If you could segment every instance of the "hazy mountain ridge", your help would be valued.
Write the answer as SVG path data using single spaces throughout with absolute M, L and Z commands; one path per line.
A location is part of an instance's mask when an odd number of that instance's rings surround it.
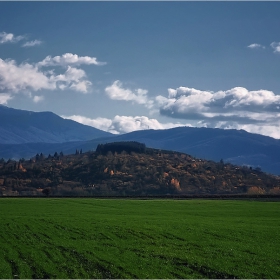
M 264 171 L 277 175 L 280 174 L 280 140 L 257 134 L 249 133 L 243 130 L 229 130 L 205 128 L 181 127 L 163 130 L 142 130 L 120 135 L 113 135 L 109 133 L 101 131 L 91 127 L 85 126 L 70 120 L 65 120 L 52 113 L 37 113 L 24 111 L 24 121 L 20 122 L 17 116 L 23 112 L 21 110 L 11 109 L 4 106 L 0 106 L 0 115 L 1 119 L 0 130 L 0 158 L 9 159 L 18 159 L 23 158 L 28 159 L 39 153 L 46 155 L 62 152 L 65 154 L 73 154 L 76 149 L 86 151 L 90 151 L 95 150 L 98 144 L 119 141 L 136 141 L 144 143 L 149 147 L 159 149 L 171 150 L 186 153 L 199 158 L 217 161 L 223 160 L 238 165 L 246 165 L 254 168 L 259 167 Z M 10 117 L 3 118 L 5 111 L 10 113 Z M 36 114 L 39 114 L 44 121 L 40 121 Z M 44 127 L 38 128 L 38 124 L 44 123 Z M 17 143 L 22 144 L 13 144 L 13 140 Z M 35 114 L 36 118 L 30 117 Z M 57 129 L 51 130 L 52 126 Z M 83 138 L 85 141 L 79 141 Z
M 9 144 L 40 143 L 60 143 L 74 141 L 83 141 L 106 136 L 108 137 L 112 134 L 89 126 L 83 125 L 68 119 L 64 119 L 51 112 L 34 112 L 9 108 L 2 105 L 0 107 L 0 144 Z
M 186 153 L 199 158 L 217 161 L 222 159 L 226 162 L 230 162 L 239 165 L 245 165 L 255 167 L 260 167 L 264 171 L 276 174 L 280 174 L 280 140 L 261 135 L 249 133 L 243 130 L 227 130 L 207 128 L 180 127 L 166 130 L 157 130 L 137 131 L 118 136 L 112 139 L 108 139 L 108 142 L 115 141 L 137 141 L 145 143 L 148 146 L 153 148 L 171 150 Z

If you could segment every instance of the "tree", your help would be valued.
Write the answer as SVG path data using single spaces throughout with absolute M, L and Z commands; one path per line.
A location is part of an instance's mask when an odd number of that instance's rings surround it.
M 40 157 L 38 153 L 37 153 L 35 157 L 37 163 L 38 160 L 39 162 Z
M 49 196 L 51 191 L 50 188 L 46 188 L 44 189 L 43 189 L 42 193 L 47 196 Z
M 261 172 L 262 171 L 260 167 L 256 167 L 255 170 L 257 172 Z

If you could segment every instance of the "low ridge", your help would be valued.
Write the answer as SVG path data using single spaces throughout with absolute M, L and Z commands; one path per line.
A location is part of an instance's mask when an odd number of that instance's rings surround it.
M 0 161 L 0 195 L 5 196 L 15 195 L 20 196 L 128 196 L 204 195 L 229 195 L 233 194 L 244 195 L 280 195 L 280 178 L 263 172 L 259 169 L 237 166 L 221 161 L 219 163 L 195 158 L 187 154 L 177 152 L 147 148 L 144 144 L 136 142 L 117 142 L 108 144 L 99 145 L 96 151 L 83 153 L 80 149 L 74 154 L 66 156 L 61 153 L 46 157 L 42 154 L 30 160 L 12 161 Z

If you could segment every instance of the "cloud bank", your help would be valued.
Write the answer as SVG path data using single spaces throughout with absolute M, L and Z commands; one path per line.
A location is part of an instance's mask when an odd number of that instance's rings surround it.
M 116 81 L 104 90 L 111 99 L 116 100 L 131 101 L 146 106 L 155 112 L 157 110 L 162 115 L 176 119 L 187 120 L 189 124 L 181 123 L 170 123 L 168 127 L 158 122 L 158 125 L 152 124 L 149 125 L 150 119 L 141 117 L 134 117 L 116 116 L 113 120 L 105 119 L 94 120 L 91 125 L 107 131 L 114 131 L 114 133 L 124 133 L 149 127 L 155 129 L 160 129 L 169 128 L 177 126 L 190 126 L 190 122 L 193 126 L 202 127 L 207 127 L 227 129 L 243 129 L 249 132 L 262 134 L 280 139 L 280 96 L 268 90 L 248 90 L 243 87 L 237 87 L 224 91 L 205 91 L 193 88 L 185 87 L 180 87 L 175 89 L 169 88 L 167 97 L 159 95 L 152 99 L 148 98 L 147 91 L 141 89 L 135 90 L 125 89 L 120 81 Z M 103 120 L 106 124 L 102 129 L 99 125 Z M 85 118 L 78 121 L 85 123 Z
M 134 117 L 130 116 L 121 116 L 117 115 L 112 119 L 105 118 L 101 118 L 91 119 L 83 116 L 77 115 L 71 116 L 61 116 L 66 119 L 70 119 L 86 125 L 92 126 L 99 129 L 116 134 L 128 133 L 133 131 L 151 129 L 167 129 L 175 127 L 184 126 L 190 126 L 189 124 L 171 123 L 161 123 L 155 119 L 150 119 L 145 116 L 138 116 Z
M 256 132 L 262 130 L 262 134 L 271 135 L 271 129 L 279 130 L 280 122 L 280 95 L 276 95 L 272 91 L 264 90 L 260 90 L 250 91 L 242 87 L 236 87 L 226 91 L 219 91 L 215 92 L 209 91 L 204 91 L 192 88 L 184 87 L 180 87 L 176 89 L 168 89 L 168 97 L 160 96 L 156 96 L 156 101 L 159 106 L 160 114 L 174 118 L 185 119 L 195 121 L 201 126 L 225 128 L 231 128 L 244 129 L 250 132 Z M 280 133 L 277 133 L 278 137 L 280 138 Z

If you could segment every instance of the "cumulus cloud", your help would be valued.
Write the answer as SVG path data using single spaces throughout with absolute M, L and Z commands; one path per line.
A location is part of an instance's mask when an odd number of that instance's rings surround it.
M 7 90 L 16 93 L 23 90 L 30 90 L 37 91 L 41 89 L 48 89 L 52 90 L 56 88 L 56 86 L 54 82 L 42 72 L 40 72 L 36 66 L 27 63 L 19 64 L 18 66 L 14 60 L 4 60 L 0 59 L 0 90 Z
M 92 83 L 90 81 L 86 80 L 85 81 L 86 75 L 86 74 L 84 70 L 69 66 L 64 74 L 57 75 L 57 76 L 53 75 L 49 78 L 53 81 L 55 81 L 59 89 L 63 90 L 67 88 L 69 88 L 76 91 L 84 93 L 87 93 Z
M 247 47 L 251 49 L 265 49 L 265 46 L 264 46 L 260 44 L 254 43 L 247 46 Z
M 2 93 L 0 93 L 0 103 L 1 105 L 6 104 L 7 104 L 8 101 L 12 99 L 12 96 L 8 94 Z
M 66 71 L 62 74 L 55 75 L 54 70 L 45 72 L 40 69 L 37 65 L 33 65 L 28 63 L 23 63 L 19 65 L 13 60 L 4 60 L 0 59 L 0 91 L 4 91 L 12 93 L 16 93 L 24 91 L 37 91 L 45 89 L 48 90 L 52 90 L 61 89 L 59 90 L 69 89 L 83 93 L 87 93 L 92 83 L 86 79 L 86 74 L 84 70 L 69 66 L 68 66 Z
M 203 91 L 192 88 L 184 87 L 180 87 L 176 89 L 168 89 L 168 97 L 160 96 L 156 96 L 156 101 L 160 109 L 160 114 L 175 118 L 186 119 L 199 122 L 201 126 L 228 128 L 233 127 L 247 128 L 247 130 L 251 127 L 255 132 L 257 126 L 261 127 L 272 126 L 279 130 L 280 122 L 280 95 L 276 95 L 272 91 L 264 90 L 260 90 L 250 91 L 242 87 L 236 87 L 226 91 L 219 91 L 215 92 L 209 91 Z
M 274 49 L 275 54 L 276 53 L 280 53 L 280 42 L 274 42 L 269 45 Z
M 20 36 L 16 36 L 13 34 L 12 33 L 0 32 L 0 44 L 7 43 L 14 43 L 24 39 L 26 37 L 21 35 Z
M 155 119 L 150 119 L 145 116 L 138 116 L 134 117 L 130 116 L 121 116 L 117 115 L 112 119 L 105 118 L 101 118 L 91 119 L 83 116 L 77 115 L 71 116 L 61 116 L 64 118 L 73 120 L 83 124 L 92 126 L 99 129 L 116 134 L 132 132 L 133 131 L 151 129 L 165 129 L 182 126 L 190 126 L 190 124 L 172 123 L 161 123 Z
M 35 96 L 34 95 L 33 100 L 35 103 L 42 102 L 44 100 L 44 96 Z
M 122 83 L 118 80 L 116 80 L 112 85 L 105 88 L 105 91 L 107 95 L 108 95 L 110 99 L 117 100 L 130 101 L 135 102 L 139 104 L 145 105 L 146 107 L 151 108 L 153 105 L 153 101 L 148 99 L 147 95 L 148 91 L 144 89 L 136 89 L 133 91 L 129 89 L 124 89 Z
M 107 63 L 105 62 L 100 62 L 96 60 L 98 59 L 94 57 L 84 56 L 78 56 L 77 54 L 67 53 L 66 53 L 61 56 L 57 56 L 53 57 L 52 56 L 48 56 L 43 60 L 37 64 L 39 67 L 46 66 L 63 66 L 65 67 L 70 65 L 75 66 L 79 66 L 83 64 L 88 65 L 94 64 L 95 65 L 103 65 Z
M 249 91 L 245 88 L 241 87 L 236 87 L 226 91 L 210 92 L 212 91 L 203 91 L 186 87 L 180 87 L 175 90 L 173 89 L 168 89 L 169 94 L 168 97 L 159 96 L 155 97 L 162 111 L 174 116 L 180 115 L 185 118 L 187 118 L 194 114 L 202 117 L 214 115 L 225 115 L 223 116 L 239 114 L 240 112 L 261 113 L 279 112 L 280 100 L 280 95 L 275 95 L 272 91 L 264 90 Z
M 37 46 L 42 44 L 42 41 L 38 40 L 32 40 L 34 41 L 29 41 L 23 44 L 22 47 L 30 47 Z
M 84 80 L 82 81 L 81 81 L 74 83 L 71 84 L 70 89 L 74 90 L 78 92 L 87 93 L 89 89 L 89 87 L 93 84 L 90 81 Z
M 69 119 L 73 120 L 82 124 L 94 127 L 100 129 L 104 131 L 109 131 L 109 127 L 111 126 L 112 122 L 112 120 L 110 119 L 100 117 L 93 119 L 78 115 L 74 115 L 70 116 L 61 116 L 62 118 Z
M 89 93 L 92 83 L 87 78 L 86 72 L 83 70 L 76 67 L 83 65 L 103 65 L 107 63 L 103 62 L 99 62 L 96 57 L 83 56 L 79 56 L 76 54 L 66 53 L 60 56 L 49 56 L 37 63 L 31 63 L 25 62 L 18 64 L 14 59 L 8 59 L 4 60 L 0 58 L 0 86 L 1 102 L 6 103 L 18 93 L 22 93 L 31 97 L 33 95 L 32 92 L 36 92 L 42 90 L 64 90 L 68 89 L 83 93 Z M 12 33 L 0 32 L 0 44 L 7 43 L 13 43 L 25 39 L 26 42 L 22 44 L 22 47 L 33 47 L 42 44 L 41 40 L 26 41 L 26 36 L 16 36 Z M 42 96 L 37 95 L 32 99 L 36 103 L 42 101 Z

